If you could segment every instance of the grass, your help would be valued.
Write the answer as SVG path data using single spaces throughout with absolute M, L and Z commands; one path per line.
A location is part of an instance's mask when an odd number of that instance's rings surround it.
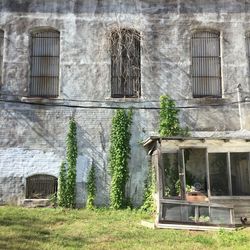
M 142 227 L 140 224 L 141 219 L 146 219 L 148 215 L 132 210 L 115 211 L 106 209 L 102 209 L 94 211 L 80 210 L 68 210 L 47 208 L 39 209 L 40 208 L 31 209 L 5 206 L 0 208 L 0 249 L 8 250 L 9 249 L 30 249 L 34 250 L 39 249 L 95 249 L 93 250 L 105 249 L 170 249 L 250 249 L 250 230 L 246 229 L 233 232 L 229 232 L 221 230 L 218 232 L 203 232 L 151 229 Z

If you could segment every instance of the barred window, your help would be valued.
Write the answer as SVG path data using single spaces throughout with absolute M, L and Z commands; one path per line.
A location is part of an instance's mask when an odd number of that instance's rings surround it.
M 60 35 L 58 31 L 52 30 L 47 30 L 45 31 L 41 31 L 35 32 L 31 34 L 31 65 L 30 88 L 30 96 L 43 97 L 57 97 L 59 94 L 59 66 L 60 44 Z
M 141 94 L 141 78 L 140 45 L 140 34 L 134 30 L 123 29 L 115 31 L 111 34 L 111 96 L 116 98 L 123 97 L 139 97 Z
M 200 31 L 202 32 L 197 32 L 192 36 L 191 43 L 192 65 L 192 75 L 193 93 L 193 97 L 222 97 L 221 80 L 221 68 L 220 45 L 220 32 L 216 32 Z
M 57 193 L 57 189 L 58 181 L 56 177 L 49 175 L 43 175 L 37 174 L 39 175 L 34 175 L 27 178 L 26 181 L 26 198 L 33 199 L 46 199 L 50 197 L 50 195 Z
M 4 38 L 4 33 L 1 29 L 0 32 L 0 86 L 2 83 L 2 75 L 3 59 L 3 54 Z
M 246 44 L 247 50 L 248 64 L 248 77 L 250 77 L 250 33 L 249 31 L 246 35 Z

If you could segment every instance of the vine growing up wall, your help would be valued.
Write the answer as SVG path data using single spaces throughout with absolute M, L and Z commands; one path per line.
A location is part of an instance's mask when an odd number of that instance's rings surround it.
M 67 176 L 66 163 L 63 161 L 60 167 L 60 170 L 58 182 L 58 192 L 57 197 L 58 205 L 62 207 L 66 207 L 67 201 L 66 197 L 66 193 L 67 187 L 66 189 L 67 181 Z
M 96 186 L 95 182 L 96 180 L 95 171 L 95 167 L 93 163 L 88 174 L 87 181 L 87 197 L 86 208 L 92 210 L 95 208 L 94 203 L 95 198 L 96 194 Z
M 125 189 L 126 183 L 129 177 L 128 165 L 128 161 L 130 154 L 130 139 L 131 137 L 130 128 L 132 121 L 132 109 L 128 113 L 124 110 L 118 109 L 112 119 L 111 142 L 109 154 L 109 166 L 111 177 L 111 184 L 110 197 L 111 207 L 115 209 L 119 209 L 125 207 L 126 207 L 127 201 L 125 194 Z
M 187 127 L 186 129 L 181 128 L 178 116 L 179 114 L 179 110 L 176 106 L 175 102 L 167 95 L 162 95 L 160 98 L 160 121 L 159 132 L 161 136 L 175 136 L 179 135 L 186 136 L 188 135 L 188 131 Z
M 186 129 L 181 128 L 179 118 L 178 119 L 179 110 L 176 106 L 175 102 L 167 95 L 162 95 L 160 98 L 160 119 L 159 132 L 161 136 L 188 136 L 188 131 L 187 127 Z M 141 208 L 143 210 L 145 210 L 151 213 L 155 212 L 154 192 L 155 194 L 155 171 L 154 167 L 150 167 L 148 177 L 146 181 L 144 193 L 144 202 Z M 172 179 L 171 177 L 169 178 L 173 181 L 174 179 L 174 175 Z M 176 184 L 174 181 L 174 185 Z
M 77 127 L 74 118 L 71 118 L 69 122 L 69 130 L 67 135 L 66 144 L 67 151 L 66 153 L 66 157 L 68 168 L 67 174 L 66 189 L 66 207 L 72 208 L 75 207 L 76 189 L 76 173 L 77 153 L 78 155 L 77 148 Z

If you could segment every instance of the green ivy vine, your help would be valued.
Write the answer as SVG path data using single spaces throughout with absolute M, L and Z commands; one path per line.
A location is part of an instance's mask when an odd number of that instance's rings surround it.
M 188 135 L 188 131 L 187 127 L 186 129 L 181 128 L 178 116 L 179 112 L 179 110 L 176 106 L 175 102 L 167 95 L 162 95 L 160 98 L 160 121 L 159 132 L 161 136 L 175 136 L 179 135 L 186 136 Z
M 67 190 L 66 186 L 67 182 L 67 174 L 66 165 L 65 161 L 63 161 L 60 167 L 60 170 L 58 182 L 58 190 L 57 199 L 58 205 L 62 207 L 66 207 L 67 202 L 66 201 L 66 190 Z
M 90 210 L 93 210 L 95 208 L 94 203 L 95 198 L 96 194 L 96 184 L 95 167 L 93 163 L 88 174 L 87 181 L 87 197 L 86 208 Z
M 76 172 L 77 154 L 78 156 L 77 147 L 77 127 L 74 118 L 71 118 L 69 122 L 69 130 L 67 135 L 66 144 L 66 158 L 68 166 L 67 174 L 66 189 L 66 207 L 73 208 L 75 207 L 76 189 Z
M 112 125 L 110 142 L 109 159 L 109 168 L 111 176 L 111 182 L 110 199 L 111 207 L 115 209 L 120 209 L 126 207 L 127 203 L 127 200 L 125 196 L 125 189 L 126 183 L 129 177 L 128 165 L 128 161 L 130 154 L 130 146 L 129 142 L 131 137 L 130 128 L 132 121 L 132 110 L 127 112 L 124 110 L 121 109 L 117 110 L 112 119 Z

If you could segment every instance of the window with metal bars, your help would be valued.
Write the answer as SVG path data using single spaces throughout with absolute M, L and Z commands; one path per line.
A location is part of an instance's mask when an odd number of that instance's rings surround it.
M 218 32 L 200 31 L 193 34 L 191 41 L 192 68 L 191 72 L 192 74 L 192 79 L 193 97 L 222 97 L 221 78 L 221 68 L 220 45 L 220 33 Z
M 29 90 L 30 92 L 30 96 L 39 97 L 57 97 L 59 94 L 59 67 L 60 45 L 60 32 L 53 30 L 48 30 L 44 31 L 33 32 L 31 35 L 31 65 L 30 86 Z
M 111 37 L 111 96 L 115 98 L 128 97 L 139 97 L 141 94 L 141 72 L 140 39 L 140 35 L 137 31 L 133 30 L 125 29 L 122 29 L 112 32 Z
M 246 46 L 247 50 L 248 64 L 248 77 L 250 77 L 250 33 L 249 31 L 246 35 Z
M 2 76 L 3 60 L 3 54 L 4 38 L 4 33 L 1 29 L 0 32 L 0 87 L 2 83 Z
M 39 175 L 34 175 L 27 178 L 26 181 L 26 198 L 33 199 L 46 199 L 50 197 L 50 195 L 54 194 L 58 191 L 57 190 L 58 181 L 56 177 L 48 175 L 43 175 L 37 174 Z

